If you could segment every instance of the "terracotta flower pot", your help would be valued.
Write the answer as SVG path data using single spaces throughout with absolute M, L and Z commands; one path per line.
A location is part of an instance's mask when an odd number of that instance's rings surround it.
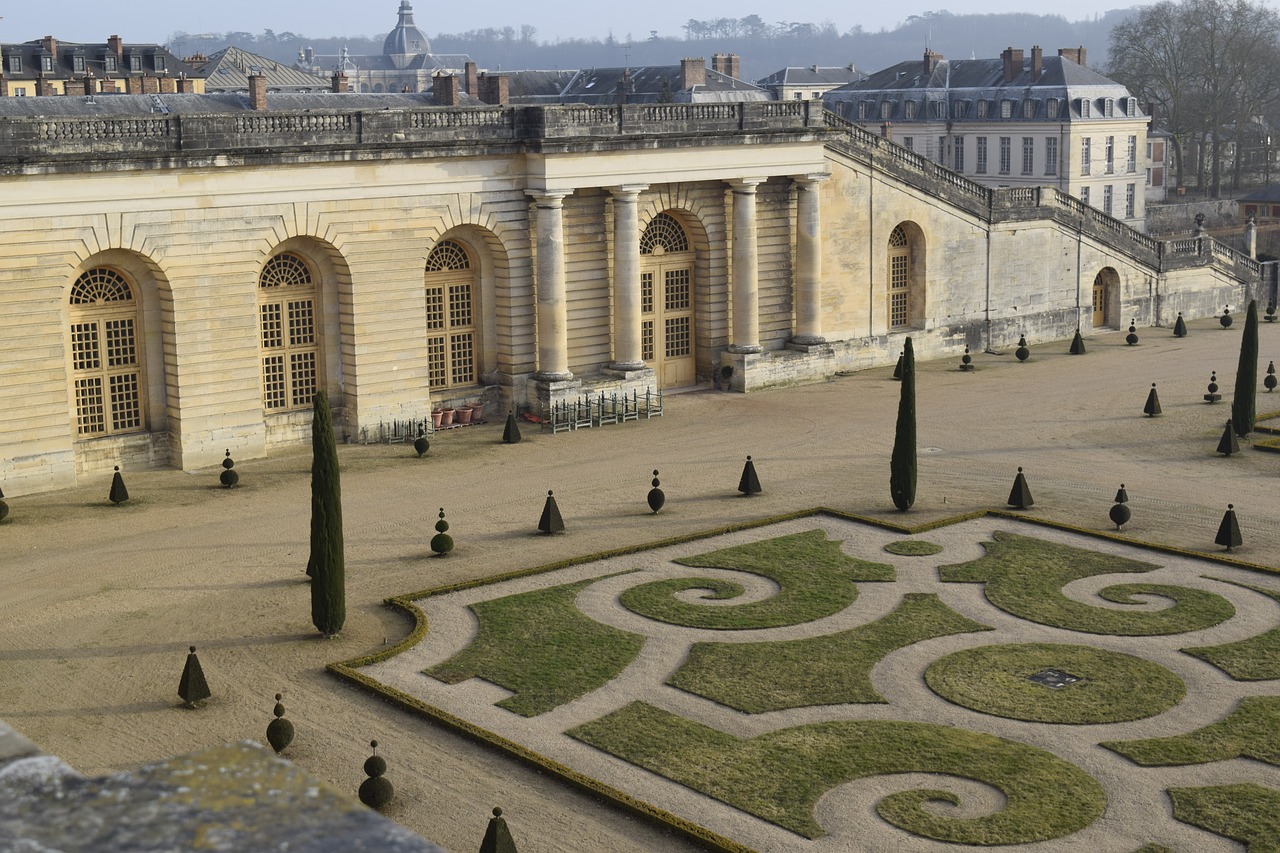
M 454 420 L 455 424 L 464 425 L 471 423 L 473 413 L 471 407 L 461 407 L 455 410 Z
M 443 411 L 437 410 L 431 413 L 432 424 L 433 428 L 437 429 L 441 427 L 442 423 Z
M 471 405 L 472 416 L 472 421 L 474 422 L 482 420 L 484 406 L 483 402 L 478 402 Z
M 447 408 L 440 411 L 441 419 L 440 426 L 450 426 L 453 424 L 455 415 L 455 410 L 451 408 Z

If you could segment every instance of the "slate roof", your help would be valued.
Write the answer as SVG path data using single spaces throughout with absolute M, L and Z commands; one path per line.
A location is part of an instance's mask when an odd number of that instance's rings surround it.
M 191 76 L 192 69 L 162 45 L 145 43 L 127 43 L 122 45 L 122 56 L 118 57 L 108 43 L 80 43 L 56 41 L 54 53 L 49 53 L 43 39 L 21 43 L 0 43 L 0 70 L 9 80 L 29 80 L 44 77 L 63 80 L 84 77 L 88 72 L 98 79 L 107 76 L 116 79 L 134 76 Z M 46 55 L 53 59 L 53 70 L 45 70 L 43 59 Z M 20 68 L 15 69 L 12 63 L 14 56 L 20 60 Z M 115 61 L 114 69 L 107 66 L 108 56 Z M 81 67 L 77 68 L 76 57 L 81 59 Z M 135 57 L 139 68 L 133 69 Z
M 229 46 L 213 54 L 202 62 L 189 62 L 193 69 L 192 76 L 205 79 L 205 92 L 210 93 L 233 91 L 248 91 L 248 75 L 255 72 L 265 75 L 268 91 L 319 92 L 328 90 L 331 86 L 331 81 L 317 75 L 307 73 L 233 46 Z
M 193 94 L 167 94 L 149 95 L 99 94 L 90 97 L 76 96 L 14 97 L 0 98 L 0 118 L 37 117 L 132 116 L 173 114 L 223 114 L 253 111 L 247 93 Z M 269 93 L 267 106 L 270 111 L 368 111 L 428 108 L 436 105 L 430 93 L 382 93 Z M 481 105 L 477 99 L 462 94 L 463 106 Z
M 627 103 L 657 103 L 667 99 L 678 102 L 700 101 L 720 101 L 727 102 L 772 100 L 770 93 L 748 82 L 734 78 L 711 69 L 706 69 L 706 83 L 688 90 L 682 89 L 683 79 L 682 67 L 678 65 L 594 68 L 573 72 L 521 71 L 509 72 L 511 102 L 516 103 L 578 103 L 612 105 L 618 102 L 618 83 L 626 77 Z
M 1280 183 L 1276 183 L 1261 188 L 1253 192 L 1238 199 L 1238 203 L 1251 202 L 1276 203 L 1280 202 Z
M 859 71 L 852 64 L 847 66 L 822 66 L 786 67 L 755 82 L 759 87 L 790 86 L 841 86 L 864 79 L 867 75 Z

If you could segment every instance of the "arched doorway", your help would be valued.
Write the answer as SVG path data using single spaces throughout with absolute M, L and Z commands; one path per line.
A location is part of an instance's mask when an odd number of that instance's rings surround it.
M 664 212 L 654 216 L 640 238 L 641 267 L 642 357 L 655 371 L 660 388 L 677 388 L 694 384 L 696 380 L 693 291 L 695 259 L 686 231 L 675 216 Z
M 1118 325 L 1117 319 L 1119 294 L 1119 275 L 1113 268 L 1107 267 L 1098 272 L 1093 284 L 1092 302 L 1093 306 L 1092 323 L 1093 328 L 1114 327 Z
M 70 309 L 71 371 L 75 412 L 77 440 L 142 431 L 147 428 L 147 382 L 143 350 L 142 317 L 135 289 L 125 275 L 111 266 L 95 266 L 79 276 L 72 287 L 69 299 Z
M 466 246 L 454 240 L 441 240 L 427 258 L 424 277 L 427 313 L 427 345 L 429 386 L 432 391 L 476 385 L 478 381 L 478 331 L 475 305 L 476 289 L 476 266 Z

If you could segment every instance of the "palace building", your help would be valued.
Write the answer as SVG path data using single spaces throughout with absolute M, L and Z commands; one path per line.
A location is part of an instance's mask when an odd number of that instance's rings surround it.
M 501 411 L 515 403 L 538 406 L 588 393 L 677 388 L 715 381 L 737 391 L 822 380 L 840 372 L 893 362 L 909 334 L 922 358 L 1007 346 L 1021 335 L 1040 342 L 1098 328 L 1209 315 L 1258 288 L 1258 264 L 1206 237 L 1160 243 L 1052 186 L 989 188 L 825 111 L 820 101 L 438 106 L 430 94 L 270 94 L 250 77 L 249 93 L 0 98 L 0 309 L 6 319 L 7 355 L 0 395 L 0 484 L 12 494 L 69 486 L 119 465 L 197 468 L 309 439 L 313 395 L 323 389 L 333 403 L 339 436 L 482 398 Z

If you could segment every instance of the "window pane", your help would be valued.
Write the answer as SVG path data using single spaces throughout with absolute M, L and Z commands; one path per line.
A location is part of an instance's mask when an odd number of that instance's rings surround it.
M 73 370 L 92 370 L 100 368 L 98 337 L 98 323 L 77 323 L 71 325 L 71 335 Z
M 265 409 L 270 410 L 283 409 L 287 407 L 287 387 L 284 368 L 284 355 L 273 355 L 264 358 L 262 364 L 263 400 Z
M 475 379 L 474 344 L 474 336 L 472 332 L 450 335 L 451 384 L 455 385 L 465 385 L 474 383 Z
M 88 435 L 105 433 L 105 420 L 102 377 L 92 377 L 84 379 L 78 379 L 74 381 L 79 435 Z
M 291 402 L 293 407 L 304 407 L 312 404 L 317 389 L 316 362 L 316 355 L 314 351 L 290 354 L 290 378 L 292 386 Z
M 109 377 L 112 419 L 112 430 L 119 431 L 142 427 L 139 379 L 137 371 Z

